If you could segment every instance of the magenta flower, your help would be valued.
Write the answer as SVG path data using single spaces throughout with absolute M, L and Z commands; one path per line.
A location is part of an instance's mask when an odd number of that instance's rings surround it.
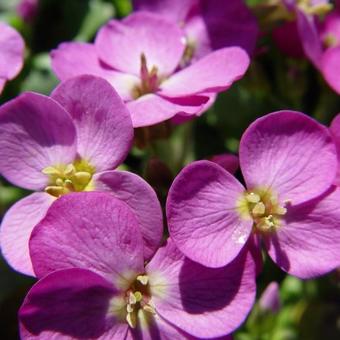
M 133 0 L 135 10 L 142 10 L 157 13 L 175 22 L 184 32 L 186 39 L 186 49 L 183 58 L 183 63 L 189 63 L 198 59 L 210 53 L 214 50 L 225 47 L 238 46 L 246 50 L 250 56 L 255 48 L 258 32 L 258 26 L 255 18 L 242 0 L 230 0 L 226 1 L 214 0 Z
M 194 337 L 205 338 L 224 336 L 236 328 L 245 318 L 253 304 L 255 296 L 255 279 L 253 259 L 246 253 L 225 268 L 213 269 L 204 267 L 185 258 L 169 240 L 164 247 L 159 249 L 149 263 L 144 265 L 142 240 L 137 220 L 126 204 L 105 193 L 74 193 L 63 197 L 53 203 L 46 216 L 33 231 L 30 243 L 30 252 L 35 273 L 40 280 L 29 292 L 19 312 L 22 340 L 37 337 L 41 339 L 61 338 L 66 339 L 92 338 L 103 339 L 182 339 Z
M 145 255 L 148 259 L 157 248 L 161 239 L 163 227 L 161 209 L 155 193 L 145 181 L 132 173 L 121 171 L 108 171 L 117 167 L 125 158 L 132 142 L 133 130 L 130 117 L 125 105 L 110 85 L 105 80 L 91 76 L 81 76 L 65 82 L 55 89 L 51 98 L 33 93 L 26 93 L 0 107 L 0 172 L 9 182 L 26 189 L 37 191 L 13 205 L 4 217 L 0 231 L 1 251 L 13 269 L 29 275 L 33 274 L 28 248 L 28 242 L 32 229 L 44 216 L 51 203 L 59 197 L 70 192 L 91 191 L 95 190 L 108 191 L 128 204 L 138 218 L 145 242 Z
M 274 37 L 281 49 L 288 52 L 288 54 L 294 57 L 300 57 L 305 55 L 321 73 L 328 84 L 335 92 L 340 93 L 340 70 L 338 61 L 340 57 L 340 9 L 337 8 L 328 14 L 324 20 L 320 21 L 319 17 L 324 15 L 332 9 L 332 5 L 330 1 L 326 0 L 302 1 L 286 0 L 284 2 L 289 10 L 295 15 L 296 20 L 285 24 L 274 31 Z M 298 35 L 294 37 L 294 31 Z M 301 46 L 303 51 L 301 52 Z
M 4 23 L 0 22 L 0 95 L 6 82 L 15 78 L 23 67 L 24 51 L 25 46 L 22 38 L 18 32 L 13 28 Z
M 170 190 L 167 203 L 167 212 L 170 234 L 179 249 L 191 259 L 209 267 L 219 267 L 227 264 L 237 256 L 251 235 L 261 238 L 270 256 L 277 265 L 288 273 L 303 278 L 308 278 L 323 274 L 340 265 L 340 216 L 339 207 L 340 191 L 332 186 L 337 171 L 337 157 L 335 147 L 328 129 L 301 113 L 289 111 L 279 111 L 256 120 L 246 131 L 242 137 L 239 152 L 240 166 L 246 185 L 246 189 L 229 173 L 214 163 L 207 161 L 194 162 L 182 171 L 175 180 Z
M 65 43 L 51 53 L 52 67 L 54 71 L 61 80 L 84 73 L 97 75 L 105 78 L 110 82 L 127 104 L 134 127 L 149 126 L 169 119 L 177 115 L 191 116 L 201 112 L 202 108 L 216 93 L 223 91 L 230 87 L 233 82 L 241 78 L 247 70 L 249 63 L 249 56 L 240 47 L 228 47 L 212 52 L 183 70 L 179 69 L 185 49 L 185 38 L 181 30 L 175 23 L 155 14 L 144 12 L 137 12 L 120 21 L 112 20 L 99 31 L 94 44 L 78 43 Z

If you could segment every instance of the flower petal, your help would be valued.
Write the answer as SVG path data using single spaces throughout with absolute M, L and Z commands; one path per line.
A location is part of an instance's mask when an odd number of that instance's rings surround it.
M 138 85 L 140 81 L 138 77 L 115 71 L 111 68 L 102 63 L 99 59 L 96 48 L 93 44 L 78 42 L 74 42 L 70 43 L 63 43 L 58 46 L 59 47 L 51 52 L 52 68 L 60 80 L 66 80 L 73 77 L 86 74 L 89 74 L 101 77 L 107 80 L 115 89 L 124 100 L 132 100 L 132 95 L 134 88 Z
M 180 97 L 207 92 L 220 92 L 229 88 L 233 83 L 241 78 L 245 73 L 249 65 L 249 58 L 246 52 L 240 48 L 236 47 L 229 47 L 214 51 L 190 66 L 176 73 L 170 77 L 161 84 L 161 89 L 160 93 L 165 96 L 172 97 Z
M 244 252 L 227 266 L 220 268 L 207 268 L 184 257 L 171 240 L 166 246 L 160 249 L 150 263 L 146 266 L 146 271 L 149 276 L 150 288 L 152 296 L 152 301 L 158 314 L 170 323 L 193 336 L 201 338 L 210 338 L 224 336 L 230 333 L 244 321 L 254 302 L 256 289 L 255 278 L 255 266 L 252 258 L 249 253 Z
M 127 324 L 123 324 L 119 327 L 116 320 L 108 315 L 109 304 L 110 300 L 115 294 L 115 289 L 110 283 L 100 276 L 95 273 L 88 270 L 75 268 L 57 271 L 46 276 L 35 284 L 31 289 L 26 297 L 24 302 L 19 311 L 19 317 L 21 324 L 21 334 L 23 339 L 33 338 L 46 339 L 51 339 L 100 338 L 105 333 L 109 327 L 121 328 L 122 333 L 126 334 L 127 330 Z
M 201 109 L 203 105 L 201 100 L 202 98 L 200 95 L 198 103 L 193 96 L 190 100 L 192 99 L 192 104 L 188 103 L 188 105 L 182 105 L 171 99 L 164 98 L 156 94 L 148 94 L 141 97 L 134 101 L 127 103 L 127 106 L 131 114 L 132 123 L 135 128 L 140 127 L 153 125 L 162 122 L 171 118 L 178 114 L 182 114 L 193 115 L 197 114 Z M 203 97 L 207 100 L 209 98 Z
M 37 225 L 32 234 L 30 242 L 30 252 L 34 270 L 38 278 L 53 271 L 77 267 L 91 270 L 108 279 L 109 282 L 116 283 L 120 280 L 126 278 L 131 273 L 137 274 L 143 272 L 143 245 L 138 223 L 134 215 L 125 203 L 106 193 L 74 193 L 63 196 L 54 202 L 43 220 Z
M 230 0 L 226 1 L 214 0 L 205 1 L 189 0 L 133 0 L 134 8 L 138 10 L 145 10 L 160 14 L 174 21 L 184 29 L 189 40 L 196 46 L 195 57 L 201 57 L 213 49 L 217 49 L 229 46 L 239 46 L 245 49 L 250 55 L 255 46 L 258 29 L 256 20 L 242 0 Z
M 233 176 L 217 164 L 207 161 L 198 161 L 191 164 L 181 171 L 174 181 L 170 189 L 167 202 L 167 215 L 170 235 L 180 250 L 188 257 L 194 261 L 209 267 L 221 267 L 232 261 L 239 253 L 250 235 L 252 226 L 252 219 L 243 219 L 237 210 L 237 202 L 245 189 Z
M 270 188 L 279 195 L 282 201 L 288 200 L 294 205 L 310 200 L 326 191 L 334 181 L 337 164 L 336 150 L 328 130 L 323 126 L 307 116 L 298 112 L 290 111 L 278 111 L 258 119 L 250 125 L 241 138 L 239 155 L 240 159 L 240 166 L 245 180 L 249 189 L 258 188 Z
M 128 153 L 132 143 L 133 135 L 133 129 L 129 112 L 121 99 L 108 82 L 101 78 L 88 75 L 83 75 L 68 80 L 60 84 L 53 92 L 52 97 L 58 102 L 69 112 L 73 119 L 77 130 L 77 150 L 79 155 L 95 167 L 96 171 L 108 170 L 117 167 L 124 160 Z
M 340 221 L 339 203 L 340 199 L 340 189 L 334 187 L 327 193 L 321 197 L 301 205 L 288 209 L 287 216 L 276 233 L 269 235 L 265 238 L 267 248 L 270 256 L 279 267 L 290 274 L 301 278 L 306 279 L 322 275 L 340 266 L 340 231 L 339 227 Z
M 41 190 L 48 184 L 48 177 L 41 172 L 46 167 L 60 164 L 67 164 L 74 161 L 76 153 L 76 131 L 70 115 L 56 102 L 52 99 L 42 95 L 33 93 L 24 93 L 15 99 L 3 105 L 0 109 L 0 173 L 9 181 L 18 186 L 32 190 Z
M 183 35 L 179 27 L 174 23 L 154 14 L 145 12 L 138 12 L 130 15 L 122 21 L 112 20 L 99 31 L 95 43 L 99 56 L 103 61 L 117 70 L 131 74 L 140 76 L 141 60 L 142 53 L 146 58 L 148 69 L 151 70 L 153 66 L 157 67 L 158 75 L 162 77 L 171 74 L 177 67 L 183 54 L 185 46 L 183 40 Z
M 338 165 L 337 174 L 335 182 L 336 185 L 340 186 L 340 114 L 337 114 L 337 115 L 333 120 L 331 124 L 330 129 L 331 132 L 336 146 L 338 158 Z
M 29 253 L 29 239 L 33 229 L 45 215 L 54 198 L 46 193 L 34 193 L 19 201 L 11 207 L 5 215 L 2 222 L 0 232 L 1 251 L 7 262 L 16 270 L 24 274 L 34 276 L 32 265 Z
M 134 213 L 139 223 L 143 238 L 144 244 L 144 258 L 149 260 L 159 246 L 163 235 L 163 217 L 161 207 L 155 192 L 149 184 L 140 177 L 132 173 L 123 171 L 106 171 L 98 174 L 94 176 L 94 190 L 99 191 L 106 191 L 111 193 L 117 198 L 125 202 Z
M 0 21 L 0 47 L 1 45 L 0 54 L 0 77 L 8 80 L 13 79 L 19 73 L 23 66 L 24 54 L 24 40 L 16 30 L 10 26 Z
M 317 68 L 319 68 L 322 55 L 322 47 L 320 38 L 315 19 L 315 17 L 307 14 L 300 10 L 297 10 L 297 25 L 300 36 L 300 38 L 304 51 L 306 55 Z
M 338 94 L 340 94 L 340 67 L 339 63 L 340 53 L 340 45 L 339 47 L 331 48 L 327 49 L 323 54 L 321 60 L 321 64 L 320 68 L 324 78 L 330 87 Z

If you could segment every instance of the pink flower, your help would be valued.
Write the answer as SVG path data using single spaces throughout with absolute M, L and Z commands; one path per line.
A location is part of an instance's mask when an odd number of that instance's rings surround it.
M 105 78 L 110 82 L 127 104 L 134 127 L 149 126 L 169 119 L 177 115 L 191 116 L 201 112 L 203 107 L 215 94 L 225 90 L 231 86 L 233 82 L 241 78 L 247 70 L 249 63 L 249 56 L 240 47 L 229 47 L 220 49 L 208 54 L 203 58 L 184 69 L 180 70 L 180 64 L 186 47 L 185 38 L 182 31 L 176 24 L 161 16 L 146 12 L 136 12 L 121 21 L 112 20 L 99 31 L 94 44 L 80 43 L 64 43 L 51 53 L 53 70 L 61 80 L 84 73 L 97 75 Z
M 310 278 L 330 271 L 340 265 L 340 218 L 339 207 L 340 191 L 333 184 L 337 169 L 337 157 L 335 147 L 328 129 L 301 113 L 289 111 L 279 111 L 256 120 L 246 131 L 241 139 L 239 155 L 240 167 L 246 184 L 246 188 L 229 173 L 214 163 L 207 161 L 195 162 L 185 168 L 176 178 L 170 190 L 167 203 L 167 213 L 170 235 L 180 250 L 191 259 L 209 267 L 219 267 L 225 265 L 235 258 L 246 244 L 250 236 L 260 237 L 273 261 L 286 272 L 301 278 Z M 259 243 L 251 237 L 255 247 Z
M 288 22 L 274 31 L 274 37 L 281 49 L 294 57 L 300 57 L 305 55 L 321 73 L 328 84 L 335 92 L 340 93 L 340 69 L 339 65 L 340 51 L 340 11 L 339 6 L 330 12 L 332 6 L 329 0 L 302 1 L 286 0 L 284 2 L 289 10 L 295 15 L 296 19 L 292 22 Z M 324 20 L 320 20 L 319 17 L 329 13 Z
M 0 95 L 6 82 L 15 78 L 23 67 L 24 51 L 24 42 L 21 36 L 16 30 L 4 23 L 0 22 Z
M 214 50 L 229 46 L 238 46 L 242 48 L 251 55 L 255 47 L 258 33 L 258 27 L 256 19 L 242 0 L 230 0 L 226 1 L 214 0 L 134 0 L 133 2 L 136 10 L 148 11 L 157 13 L 175 22 L 183 30 L 186 40 L 186 49 L 183 62 L 189 63 L 198 59 L 210 53 Z
M 108 191 L 128 204 L 138 218 L 143 235 L 145 247 L 144 251 L 146 259 L 150 257 L 158 246 L 162 236 L 163 226 L 161 209 L 155 193 L 146 182 L 134 174 L 123 171 L 111 171 L 124 160 L 131 146 L 133 135 L 133 129 L 130 117 L 125 105 L 110 85 L 105 80 L 91 76 L 80 76 L 62 83 L 49 97 L 33 93 L 26 93 L 0 107 L 0 172 L 7 180 L 16 185 L 36 192 L 17 202 L 4 216 L 0 232 L 1 250 L 6 259 L 13 268 L 31 276 L 33 272 L 28 250 L 28 242 L 32 229 L 44 216 L 47 210 L 54 200 L 65 194 L 84 191 Z
M 242 323 L 253 304 L 255 296 L 255 279 L 253 259 L 246 252 L 227 267 L 216 269 L 206 268 L 185 258 L 170 241 L 163 247 L 158 250 L 149 263 L 144 264 L 142 236 L 136 218 L 126 204 L 105 193 L 74 193 L 63 197 L 53 203 L 46 216 L 33 231 L 30 243 L 30 252 L 35 273 L 40 280 L 29 292 L 19 312 L 22 340 L 37 337 L 41 339 L 61 338 L 66 339 L 92 338 L 103 339 L 164 339 L 209 338 L 224 336 L 232 331 Z

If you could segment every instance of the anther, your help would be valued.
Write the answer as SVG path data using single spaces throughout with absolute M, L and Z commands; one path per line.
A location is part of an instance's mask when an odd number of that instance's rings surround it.
M 146 275 L 140 275 L 138 276 L 137 276 L 136 280 L 138 281 L 143 285 L 147 285 L 148 283 L 148 276 Z
M 247 202 L 248 201 L 250 203 L 256 203 L 260 202 L 260 196 L 252 192 L 246 195 Z
M 260 203 L 256 203 L 256 204 L 252 210 L 252 213 L 255 215 L 261 216 L 262 215 L 265 213 L 265 208 L 266 210 L 264 203 L 262 202 L 258 202 Z

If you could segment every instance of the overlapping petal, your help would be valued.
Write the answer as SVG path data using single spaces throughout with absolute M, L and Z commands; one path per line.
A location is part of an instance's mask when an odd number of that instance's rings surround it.
M 304 279 L 311 278 L 324 274 L 340 266 L 340 231 L 339 227 L 340 215 L 339 209 L 340 189 L 333 187 L 330 191 L 321 197 L 296 207 L 291 207 L 288 211 L 277 232 L 267 236 L 265 240 L 269 254 L 279 267 L 290 274 Z
M 255 297 L 255 267 L 252 257 L 245 252 L 227 266 L 215 269 L 205 267 L 184 257 L 170 240 L 165 247 L 161 248 L 146 268 L 147 272 L 150 276 L 150 285 L 154 303 L 157 313 L 167 321 L 195 337 L 202 338 L 213 338 L 223 336 L 230 333 L 241 324 L 253 305 Z
M 139 12 L 131 15 L 121 21 L 112 20 L 99 31 L 95 43 L 100 57 L 103 61 L 117 70 L 131 74 L 140 76 L 141 59 L 142 53 L 146 57 L 147 65 L 150 70 L 155 66 L 160 76 L 166 76 L 172 73 L 176 69 L 183 54 L 185 46 L 183 40 L 183 36 L 179 27 L 166 19 L 146 12 Z
M 61 164 L 67 164 L 73 161 L 76 155 L 76 130 L 71 117 L 57 102 L 50 98 L 39 94 L 31 93 L 24 93 L 15 99 L 3 105 L 0 109 L 0 173 L 8 180 L 14 184 L 27 189 L 36 190 L 44 189 L 48 182 L 48 177 L 41 172 L 45 167 Z
M 323 193 L 330 187 L 334 180 L 337 166 L 337 159 L 335 147 L 329 132 L 325 127 L 303 114 L 292 111 L 279 111 L 267 115 L 255 121 L 245 132 L 241 139 L 239 156 L 241 169 L 248 189 L 259 188 L 272 189 L 274 193 L 278 194 L 282 201 L 289 200 L 293 205 L 310 200 Z
M 169 97 L 179 97 L 196 94 L 201 94 L 205 92 L 219 92 L 227 89 L 236 81 L 240 79 L 245 73 L 249 65 L 249 58 L 246 52 L 240 48 L 236 47 L 228 47 L 213 52 L 198 61 L 192 65 L 176 73 L 162 83 L 160 93 Z
M 30 242 L 30 252 L 34 270 L 38 278 L 53 271 L 77 267 L 91 270 L 107 279 L 109 282 L 118 284 L 121 280 L 128 279 L 131 272 L 135 275 L 143 271 L 143 244 L 138 222 L 132 212 L 126 204 L 107 193 L 92 192 L 88 193 L 73 193 L 64 196 L 55 201 L 44 218 L 33 231 Z
M 134 213 L 139 223 L 143 238 L 144 244 L 144 258 L 149 260 L 159 246 L 163 235 L 163 217 L 161 208 L 156 194 L 149 184 L 140 177 L 130 172 L 115 170 L 117 171 L 109 171 L 100 173 L 94 176 L 93 181 L 94 190 L 111 192 L 110 193 L 127 204 Z
M 16 270 L 27 275 L 31 275 L 34 276 L 32 265 L 29 253 L 28 243 L 32 230 L 40 221 L 45 215 L 54 198 L 46 193 L 34 193 L 19 201 L 10 208 L 4 217 L 1 225 L 0 234 L 1 252 L 9 264 Z
M 131 146 L 133 137 L 133 129 L 129 112 L 122 100 L 108 82 L 100 78 L 88 75 L 84 75 L 73 78 L 62 83 L 56 88 L 52 94 L 52 98 L 58 102 L 69 112 L 72 117 L 77 130 L 77 151 L 79 156 L 89 162 L 98 171 L 108 170 L 117 167 L 126 157 Z
M 218 165 L 208 161 L 197 161 L 186 167 L 176 178 L 170 189 L 167 202 L 167 215 L 170 235 L 180 250 L 192 260 L 210 267 L 220 267 L 229 263 L 237 256 L 249 237 L 253 223 L 251 219 L 243 218 L 237 209 L 237 203 L 245 189 L 231 174 Z
M 113 317 L 108 316 L 109 303 L 110 299 L 115 295 L 115 290 L 111 283 L 100 276 L 88 270 L 73 268 L 54 272 L 46 276 L 33 286 L 26 297 L 24 302 L 19 312 L 19 316 L 21 324 L 21 335 L 23 339 L 30 339 L 34 338 L 45 339 L 63 339 L 96 338 L 101 339 L 103 335 L 109 327 L 113 327 L 116 331 L 120 330 L 120 334 L 124 336 L 127 331 L 127 324 L 123 324 L 119 325 Z M 114 333 L 112 328 L 109 333 Z

